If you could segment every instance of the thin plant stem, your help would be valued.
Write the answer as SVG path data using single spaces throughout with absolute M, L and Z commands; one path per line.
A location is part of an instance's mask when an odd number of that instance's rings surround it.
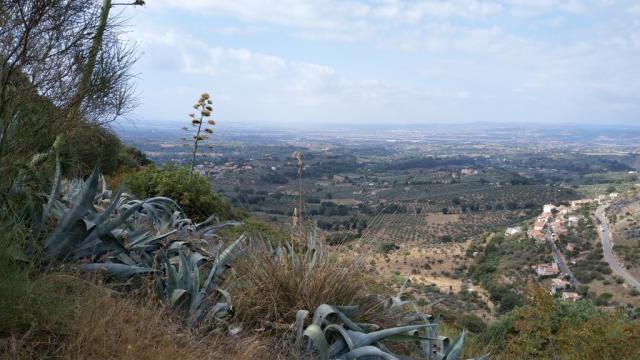
M 198 145 L 201 130 L 203 118 L 205 116 L 201 113 L 197 132 L 195 138 L 192 157 L 188 182 L 189 184 L 192 178 L 193 172 L 193 170 L 195 165 L 195 161 Z M 206 105 L 202 105 L 203 110 L 205 106 Z

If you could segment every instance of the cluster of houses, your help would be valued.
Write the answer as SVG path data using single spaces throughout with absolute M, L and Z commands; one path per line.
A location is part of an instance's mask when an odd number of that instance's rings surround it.
M 558 206 L 551 204 L 544 205 L 543 211 L 535 220 L 532 229 L 528 232 L 528 236 L 532 239 L 534 239 L 540 243 L 546 242 L 546 237 L 545 226 L 550 226 L 554 238 L 567 233 L 567 226 L 572 227 L 577 226 L 582 218 L 582 215 L 571 215 L 574 213 L 582 206 L 592 201 L 591 199 L 585 199 L 572 201 L 569 206 L 562 205 Z
M 195 172 L 202 176 L 207 176 L 218 177 L 225 173 L 238 173 L 242 171 L 247 171 L 253 169 L 252 165 L 239 165 L 232 162 L 228 162 L 222 165 L 214 165 L 213 163 L 209 163 L 199 164 L 195 166 L 194 171 Z
M 571 291 L 567 291 L 571 288 L 571 284 L 567 281 L 559 277 L 551 278 L 550 294 L 554 296 L 561 292 L 561 297 L 563 301 L 568 301 L 573 302 L 577 301 L 580 297 L 578 293 Z M 533 266 L 534 269 L 537 275 L 541 277 L 549 277 L 556 276 L 560 274 L 557 264 L 555 262 L 547 264 L 541 264 Z
M 544 205 L 543 211 L 535 220 L 532 228 L 528 233 L 529 237 L 536 240 L 539 244 L 547 242 L 546 230 L 548 225 L 555 241 L 559 235 L 566 234 L 568 227 L 574 227 L 579 225 L 582 215 L 574 215 L 582 206 L 592 201 L 591 199 L 580 200 L 572 201 L 569 206 L 562 205 L 556 206 L 552 204 Z M 550 293 L 554 296 L 560 292 L 563 301 L 575 302 L 580 298 L 580 294 L 568 290 L 572 287 L 569 282 L 559 277 L 560 273 L 557 263 L 553 262 L 548 264 L 539 264 L 532 267 L 538 276 L 546 278 L 551 277 Z M 508 228 L 506 234 L 516 233 L 522 229 Z M 568 243 L 567 250 L 572 251 L 574 246 Z

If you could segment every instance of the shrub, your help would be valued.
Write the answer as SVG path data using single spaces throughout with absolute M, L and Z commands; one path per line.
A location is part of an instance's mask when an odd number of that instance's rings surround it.
M 640 328 L 625 317 L 622 311 L 602 312 L 587 302 L 569 303 L 553 299 L 545 289 L 531 286 L 528 290 L 528 301 L 526 305 L 516 309 L 491 326 L 482 334 L 483 342 L 490 344 L 493 359 L 544 359 L 548 358 L 567 359 L 637 359 L 640 354 Z
M 364 296 L 370 282 L 362 267 L 350 266 L 351 262 L 340 259 L 320 251 L 314 256 L 311 250 L 282 249 L 278 255 L 266 251 L 257 245 L 234 265 L 237 273 L 236 278 L 230 278 L 231 285 L 228 289 L 232 295 L 237 315 L 241 320 L 253 324 L 260 324 L 264 321 L 280 323 L 292 323 L 298 309 L 314 310 L 323 303 L 344 304 L 360 304 L 364 309 L 371 308 L 374 313 L 376 309 Z
M 378 250 L 383 253 L 386 254 L 394 250 L 399 249 L 399 247 L 393 242 L 383 242 L 378 245 Z
M 89 174 L 96 165 L 100 166 L 101 172 L 105 175 L 112 175 L 124 170 L 133 170 L 141 166 L 150 164 L 150 162 L 142 152 L 133 148 L 124 145 L 116 135 L 110 131 L 98 125 L 81 123 L 69 136 L 65 137 L 64 144 L 61 150 L 61 158 L 64 159 L 63 164 L 65 176 L 70 177 L 80 176 Z
M 188 168 L 169 165 L 161 167 L 149 166 L 132 174 L 128 180 L 127 185 L 130 191 L 137 196 L 143 198 L 161 196 L 174 199 L 193 220 L 201 221 L 214 214 L 222 220 L 244 218 L 244 214 L 230 206 L 218 195 L 214 191 L 206 177 L 194 176 L 188 183 L 189 173 Z

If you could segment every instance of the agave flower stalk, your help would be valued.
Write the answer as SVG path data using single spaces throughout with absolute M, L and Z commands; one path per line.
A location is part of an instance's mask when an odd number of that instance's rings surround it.
M 212 127 L 202 126 L 205 119 L 211 117 L 213 109 L 209 93 L 202 93 L 197 103 L 193 105 L 194 109 L 199 113 L 197 114 L 193 113 L 189 114 L 191 121 L 192 128 L 196 128 L 196 129 L 191 138 L 184 138 L 184 141 L 193 142 L 192 149 L 192 155 L 190 167 L 190 174 L 188 180 L 190 183 L 195 165 L 196 156 L 198 155 L 198 150 L 200 143 L 205 142 L 209 140 L 209 134 L 213 133 Z M 215 125 L 215 121 L 212 119 L 208 119 L 207 124 L 211 126 Z M 187 127 L 183 127 L 184 130 L 192 134 L 192 131 Z M 210 143 L 208 148 L 211 148 Z
M 292 156 L 296 163 L 297 172 L 299 189 L 299 204 L 297 215 L 297 223 L 299 227 L 299 236 L 301 242 L 303 239 L 302 208 L 303 204 L 302 201 L 302 155 L 299 151 L 295 151 Z M 296 215 L 295 208 L 294 210 L 294 218 Z

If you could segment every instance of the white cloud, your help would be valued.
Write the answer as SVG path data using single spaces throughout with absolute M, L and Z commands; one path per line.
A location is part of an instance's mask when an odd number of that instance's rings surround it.
M 310 0 L 248 0 L 228 1 L 206 0 L 157 0 L 151 3 L 139 31 L 128 35 L 142 43 L 141 78 L 153 83 L 142 90 L 157 98 L 169 98 L 175 101 L 155 104 L 143 112 L 167 117 L 178 103 L 191 103 L 192 92 L 214 89 L 225 119 L 249 119 L 254 116 L 274 121 L 301 118 L 313 121 L 324 117 L 378 121 L 401 119 L 409 121 L 460 119 L 508 120 L 513 115 L 562 120 L 566 116 L 610 116 L 603 109 L 613 106 L 614 113 L 640 111 L 640 62 L 640 22 L 635 15 L 640 8 L 631 1 L 613 2 L 606 0 L 481 0 L 421 1 L 395 0 L 364 1 Z M 189 24 L 166 24 L 154 17 L 164 11 L 173 22 L 176 9 L 187 9 Z M 211 21 L 199 23 L 207 13 L 214 14 Z M 593 10 L 602 8 L 605 16 Z M 213 26 L 220 19 L 221 27 Z

